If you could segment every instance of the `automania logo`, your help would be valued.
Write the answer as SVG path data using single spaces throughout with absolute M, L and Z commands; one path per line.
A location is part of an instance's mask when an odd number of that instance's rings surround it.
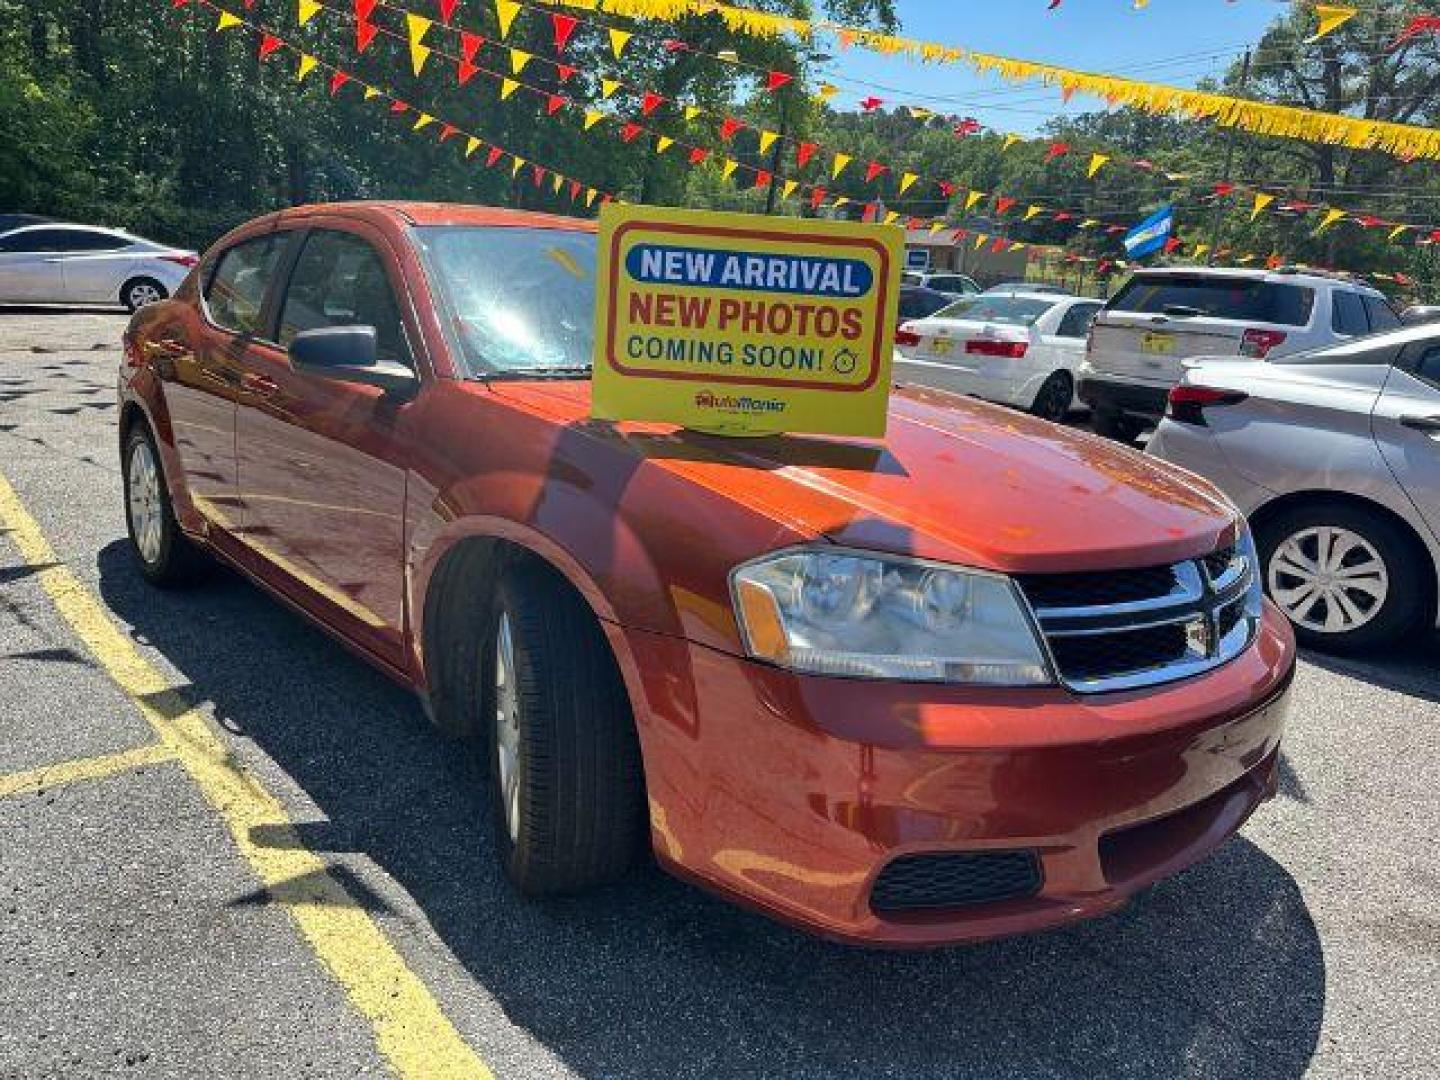
M 736 413 L 762 414 L 785 412 L 787 405 L 786 401 L 775 399 L 761 399 L 748 396 L 717 395 L 707 390 L 696 394 L 695 405 L 702 409 Z

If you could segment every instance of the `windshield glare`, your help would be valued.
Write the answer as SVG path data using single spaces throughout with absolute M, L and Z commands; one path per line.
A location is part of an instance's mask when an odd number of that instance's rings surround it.
M 414 231 L 432 285 L 439 298 L 442 317 L 469 375 L 479 377 L 501 374 L 528 375 L 588 368 L 592 361 L 596 246 L 594 233 L 554 229 L 477 226 L 418 227 Z
M 939 318 L 987 322 L 1024 326 L 1032 325 L 1054 306 L 1053 302 L 1037 299 L 999 295 L 974 297 L 960 300 L 938 312 L 933 318 Z

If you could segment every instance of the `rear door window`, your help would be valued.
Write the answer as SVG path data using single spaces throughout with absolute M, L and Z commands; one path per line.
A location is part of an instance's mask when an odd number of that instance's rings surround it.
M 349 233 L 323 229 L 310 232 L 292 272 L 281 311 L 279 343 L 287 348 L 298 333 L 308 330 L 344 326 L 372 326 L 376 329 L 377 355 L 381 360 L 411 364 L 403 332 L 400 310 L 380 255 L 366 239 Z
M 950 297 L 927 290 L 902 290 L 899 302 L 899 316 L 903 319 L 918 319 L 927 317 L 948 305 L 952 302 Z
M 1137 275 L 1131 279 L 1109 303 L 1108 310 L 1129 313 L 1216 318 L 1249 323 L 1263 323 L 1301 327 L 1309 324 L 1315 301 L 1314 290 L 1304 286 L 1253 279 L 1198 275 L 1175 275 L 1155 276 Z
M 1056 331 L 1056 336 L 1068 338 L 1083 339 L 1087 337 L 1091 324 L 1101 307 L 1098 303 L 1092 304 L 1080 303 L 1072 306 L 1063 317 Z
M 259 335 L 262 331 L 261 320 L 266 292 L 273 278 L 279 255 L 288 234 L 263 236 L 242 242 L 222 253 L 204 290 L 206 307 L 212 321 L 221 328 L 241 334 Z
M 1353 337 L 1366 335 L 1370 332 L 1370 328 L 1364 305 L 1359 295 L 1348 291 L 1338 290 L 1333 293 L 1332 329 L 1337 333 Z
M 119 250 L 129 246 L 130 241 L 104 233 L 80 229 L 43 228 L 30 230 L 10 238 L 18 244 L 8 250 L 16 251 L 70 253 Z
M 1371 332 L 1379 332 L 1400 327 L 1402 322 L 1398 315 L 1384 299 L 1366 294 L 1361 297 L 1368 316 Z

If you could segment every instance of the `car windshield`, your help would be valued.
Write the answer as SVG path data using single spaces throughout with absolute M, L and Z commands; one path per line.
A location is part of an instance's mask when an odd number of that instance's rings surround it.
M 1000 294 L 966 298 L 953 303 L 936 314 L 934 318 L 941 318 L 1026 326 L 1032 325 L 1054 306 L 1054 302 L 1041 299 Z
M 1294 326 L 1308 326 L 1314 304 L 1315 290 L 1301 286 L 1228 276 L 1178 275 L 1150 276 L 1138 275 L 1129 281 L 1109 303 L 1107 311 L 1211 317 L 1252 323 L 1256 322 Z
M 586 374 L 593 358 L 596 239 L 594 233 L 544 228 L 438 226 L 416 228 L 415 233 L 431 281 L 439 297 L 442 319 L 458 345 L 461 359 L 472 377 L 514 376 L 527 378 Z

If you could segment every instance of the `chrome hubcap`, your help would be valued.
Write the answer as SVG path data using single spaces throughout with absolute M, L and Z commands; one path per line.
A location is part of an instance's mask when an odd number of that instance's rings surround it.
M 509 615 L 502 611 L 497 632 L 495 674 L 496 717 L 495 722 L 499 784 L 507 831 L 512 842 L 517 842 L 519 837 L 521 748 L 519 706 L 515 670 L 513 640 Z
M 143 560 L 148 564 L 156 563 L 161 555 L 163 520 L 163 506 L 160 488 L 159 474 L 151 448 L 147 442 L 137 441 L 132 448 L 128 472 L 128 507 L 133 540 Z
M 1341 527 L 1319 526 L 1300 531 L 1285 540 L 1274 552 L 1268 570 L 1268 583 L 1272 598 L 1296 624 L 1318 633 L 1337 634 L 1353 631 L 1372 621 L 1383 607 L 1388 596 L 1389 580 L 1384 560 L 1374 546 L 1360 534 Z
M 157 302 L 162 298 L 160 292 L 152 285 L 142 283 L 134 286 L 130 289 L 129 298 L 132 306 L 138 308 Z

